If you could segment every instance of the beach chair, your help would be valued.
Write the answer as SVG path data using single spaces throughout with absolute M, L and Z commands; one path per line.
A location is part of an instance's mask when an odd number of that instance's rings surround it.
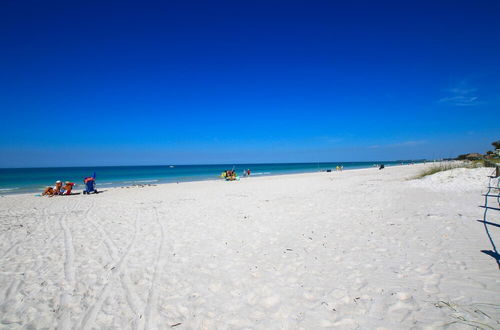
M 85 190 L 84 188 L 83 194 L 98 193 L 97 189 L 95 187 L 95 178 L 93 177 L 86 177 L 85 179 L 84 177 Z
M 76 183 L 68 182 L 68 180 L 65 184 L 64 188 L 65 188 L 64 192 L 60 193 L 63 195 L 70 195 L 72 194 L 72 190 L 75 184 Z

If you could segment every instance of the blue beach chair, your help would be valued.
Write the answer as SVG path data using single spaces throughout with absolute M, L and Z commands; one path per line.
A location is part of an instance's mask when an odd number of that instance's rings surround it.
M 84 178 L 85 189 L 82 194 L 98 193 L 97 189 L 95 187 L 95 172 L 94 175 L 92 177 L 88 177 Z

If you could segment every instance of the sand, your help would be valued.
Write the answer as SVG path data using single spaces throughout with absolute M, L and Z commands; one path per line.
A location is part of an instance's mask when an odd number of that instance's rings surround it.
M 49 198 L 30 195 L 13 195 L 0 197 L 0 328 L 121 329 L 316 329 L 325 328 L 348 329 L 455 328 L 467 328 L 467 324 L 500 329 L 500 271 L 490 251 L 492 247 L 482 222 L 484 197 L 491 169 L 459 169 L 418 180 L 409 180 L 427 164 L 387 168 L 249 178 L 236 182 L 211 181 L 109 189 L 101 194 Z M 500 227 L 488 225 L 490 236 L 500 246 Z M 487 221 L 500 224 L 500 211 L 487 212 Z

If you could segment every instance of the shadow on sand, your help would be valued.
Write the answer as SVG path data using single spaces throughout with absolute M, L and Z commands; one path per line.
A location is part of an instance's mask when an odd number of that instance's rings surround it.
M 495 242 L 490 232 L 489 227 L 490 226 L 496 227 L 500 227 L 500 225 L 489 221 L 487 221 L 488 211 L 496 211 L 500 210 L 499 208 L 488 206 L 488 197 L 496 197 L 498 202 L 498 195 L 491 195 L 490 193 L 492 189 L 499 189 L 500 178 L 497 179 L 497 183 L 496 187 L 492 186 L 492 180 L 497 177 L 490 176 L 490 181 L 488 185 L 488 191 L 485 195 L 484 205 L 479 206 L 484 209 L 483 218 L 482 220 L 477 220 L 478 222 L 482 222 L 486 233 L 490 241 L 493 250 L 481 250 L 481 252 L 486 254 L 494 258 L 500 271 L 500 255 L 495 244 Z

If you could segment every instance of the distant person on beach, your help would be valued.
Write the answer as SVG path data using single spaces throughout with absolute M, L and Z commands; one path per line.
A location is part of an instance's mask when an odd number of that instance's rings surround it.
M 246 174 L 247 172 L 247 176 L 250 176 L 251 172 L 250 169 L 247 169 Z

